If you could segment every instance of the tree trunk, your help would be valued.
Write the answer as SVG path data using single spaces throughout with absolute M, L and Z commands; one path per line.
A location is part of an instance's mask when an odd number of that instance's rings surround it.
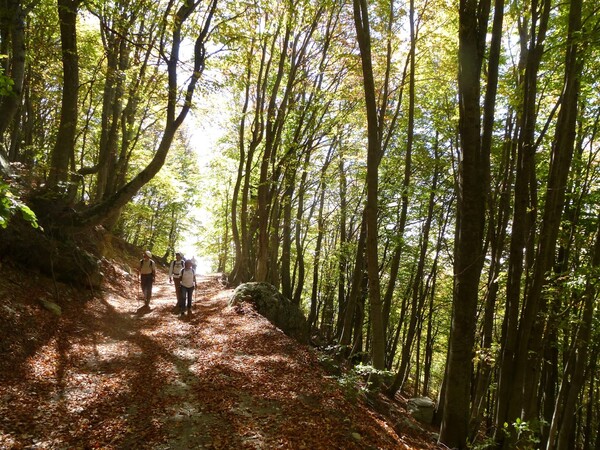
M 347 187 L 346 170 L 344 164 L 344 157 L 340 154 L 339 165 L 339 187 L 340 209 L 339 234 L 338 286 L 337 300 L 338 308 L 338 317 L 336 327 L 336 335 L 339 342 L 343 326 L 344 312 L 347 306 L 346 282 L 348 262 L 347 241 Z
M 340 341 L 340 346 L 350 346 L 353 336 L 352 332 L 354 325 L 355 315 L 361 292 L 361 287 L 364 271 L 364 257 L 366 237 L 366 230 L 365 213 L 363 210 L 363 217 L 361 224 L 357 245 L 354 268 L 352 276 L 352 281 L 344 315 L 343 324 Z
M 238 138 L 239 160 L 237 175 L 232 197 L 232 233 L 235 250 L 235 262 L 231 274 L 231 282 L 235 285 L 251 280 L 249 249 L 250 243 L 248 225 L 249 227 L 248 210 L 251 197 L 250 188 L 251 170 L 255 149 L 262 139 L 263 122 L 259 107 L 260 101 L 263 97 L 260 90 L 262 75 L 264 71 L 264 50 L 259 69 L 258 80 L 256 84 L 257 90 L 257 97 L 251 133 L 251 141 L 248 145 L 248 152 L 246 152 L 246 119 L 251 93 L 252 61 L 254 53 L 254 41 L 247 55 L 244 100 L 240 122 Z M 241 211 L 238 224 L 238 204 Z
M 361 57 L 368 130 L 367 175 L 367 197 L 365 215 L 367 233 L 366 242 L 366 254 L 369 283 L 368 294 L 370 319 L 372 332 L 371 351 L 372 363 L 375 369 L 383 370 L 385 366 L 385 334 L 383 326 L 383 320 L 380 287 L 378 253 L 378 170 L 381 157 L 381 145 L 378 121 L 374 79 L 371 54 L 370 33 L 367 4 L 366 0 L 354 0 L 354 18 Z
M 527 348 L 526 344 L 519 340 L 518 336 L 521 292 L 523 290 L 522 281 L 524 269 L 531 267 L 533 257 L 525 260 L 524 251 L 526 247 L 529 255 L 533 253 L 532 242 L 537 199 L 534 165 L 535 143 L 534 137 L 536 117 L 535 104 L 537 89 L 537 78 L 540 60 L 542 53 L 549 8 L 549 2 L 543 1 L 541 21 L 535 21 L 538 26 L 538 33 L 530 36 L 529 49 L 527 49 L 527 36 L 525 30 L 521 30 L 521 40 L 523 60 L 520 65 L 525 67 L 522 85 L 522 110 L 519 116 L 519 132 L 515 187 L 514 209 L 508 266 L 505 315 L 502 327 L 502 343 L 495 424 L 495 441 L 500 445 L 512 446 L 512 439 L 506 439 L 504 423 L 512 424 L 519 417 L 523 401 L 520 384 L 524 381 L 516 379 L 516 354 L 519 341 L 522 347 Z
M 25 76 L 26 51 L 25 44 L 25 18 L 28 13 L 24 8 L 21 0 L 3 0 L 0 5 L 3 10 L 0 21 L 0 41 L 3 45 L 0 49 L 0 54 L 8 55 L 5 61 L 0 61 L 1 66 L 4 70 L 4 75 L 9 76 L 12 81 L 11 90 L 13 94 L 0 96 L 0 143 L 4 142 L 4 135 L 15 117 L 22 99 Z M 13 154 L 11 160 L 17 156 Z
M 283 207 L 282 230 L 281 274 L 281 291 L 284 297 L 291 300 L 293 297 L 291 271 L 292 235 L 292 198 L 294 191 L 294 187 L 296 170 L 290 170 L 286 172 L 284 189 L 282 197 Z
M 305 279 L 305 267 L 303 237 L 303 216 L 305 207 L 304 202 L 305 192 L 307 184 L 308 174 L 307 168 L 310 162 L 310 152 L 307 152 L 305 156 L 300 184 L 298 190 L 298 201 L 296 217 L 295 238 L 297 276 L 295 277 L 293 303 L 297 305 L 301 304 L 303 290 Z M 305 219 L 309 221 L 310 217 Z
M 568 44 L 566 55 L 563 99 L 557 121 L 557 131 L 553 147 L 553 156 L 552 173 L 557 179 L 548 187 L 558 189 L 564 194 L 574 146 L 581 73 L 583 67 L 578 36 L 581 30 L 582 0 L 570 0 Z M 596 289 L 588 278 L 586 289 L 582 321 L 575 338 L 573 353 L 569 359 L 559 392 L 550 428 L 547 446 L 548 450 L 555 448 L 559 450 L 567 449 L 572 429 L 572 417 L 575 413 L 577 399 L 584 382 L 584 372 L 587 362 L 587 348 L 590 342 L 594 298 L 596 297 Z M 592 267 L 600 267 L 600 221 L 592 258 Z M 554 197 L 552 214 L 561 213 L 563 208 L 564 200 L 559 194 L 548 193 Z
M 488 188 L 485 183 L 489 178 L 489 164 L 481 151 L 480 100 L 480 76 L 490 4 L 485 0 L 461 0 L 459 19 L 459 72 L 458 76 L 459 96 L 459 131 L 462 155 L 459 168 L 458 204 L 456 233 L 453 304 L 446 377 L 446 388 L 440 437 L 440 441 L 449 447 L 466 448 L 469 428 L 471 383 L 479 281 L 483 262 L 483 240 L 484 236 L 486 196 Z
M 60 21 L 61 41 L 61 49 L 63 65 L 63 91 L 61 107 L 60 122 L 55 145 L 51 153 L 50 162 L 50 170 L 47 182 L 48 188 L 64 193 L 64 187 L 58 187 L 69 180 L 69 167 L 74 158 L 75 139 L 78 113 L 79 72 L 76 23 L 79 0 L 58 0 L 58 16 Z
M 539 371 L 540 353 L 543 343 L 543 334 L 535 331 L 544 327 L 543 318 L 537 313 L 544 309 L 545 301 L 542 291 L 546 281 L 546 273 L 552 265 L 564 204 L 565 189 L 573 153 L 578 89 L 568 85 L 577 82 L 568 74 L 565 78 L 565 92 L 567 92 L 557 123 L 557 131 L 553 147 L 544 210 L 539 233 L 539 241 L 535 254 L 535 259 L 530 288 L 525 292 L 523 309 L 517 337 L 521 344 L 515 353 L 514 382 L 518 391 L 532 394 L 526 387 L 534 385 Z M 527 421 L 536 416 L 536 411 L 531 409 L 535 399 L 526 397 L 521 402 L 518 397 L 511 398 L 512 415 L 516 415 L 519 411 L 523 410 L 522 418 Z M 574 59 L 569 70 L 577 70 Z
M 429 235 L 433 219 L 439 171 L 438 147 L 434 149 L 436 156 L 436 165 L 431 183 L 431 188 L 427 208 L 427 214 L 421 235 L 422 236 L 419 257 L 417 267 L 412 286 L 412 298 L 409 324 L 408 328 L 402 349 L 400 366 L 389 393 L 392 398 L 402 386 L 408 375 L 413 345 L 413 340 L 417 337 L 418 329 L 417 328 L 419 320 L 423 318 L 424 314 L 423 308 L 426 297 L 423 288 L 424 273 L 427 254 L 429 246 Z
M 580 395 L 585 379 L 585 370 L 588 363 L 588 349 L 592 340 L 592 324 L 594 317 L 594 303 L 597 296 L 597 289 L 595 283 L 588 278 L 584 295 L 584 304 L 579 328 L 576 333 L 574 343 L 563 378 L 557 399 L 546 449 L 566 450 L 570 448 L 573 426 L 573 417 L 577 409 L 577 401 Z M 600 268 L 600 215 L 598 221 L 598 228 L 591 263 L 592 268 Z M 582 4 L 577 0 L 572 0 L 571 5 L 573 14 L 574 3 Z

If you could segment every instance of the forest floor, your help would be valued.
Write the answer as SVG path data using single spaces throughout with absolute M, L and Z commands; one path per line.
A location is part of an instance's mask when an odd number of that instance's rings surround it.
M 352 449 L 437 449 L 434 432 L 416 423 L 397 403 L 378 399 L 376 409 L 370 399 L 327 373 L 319 362 L 318 352 L 289 338 L 248 307 L 229 307 L 227 301 L 232 291 L 222 287 L 217 276 L 201 276 L 192 314 L 181 319 L 175 312 L 173 288 L 164 272 L 159 274 L 150 308 L 143 308 L 137 283 L 117 265 L 106 267 L 107 281 L 101 292 L 80 291 L 4 264 L 0 266 L 0 448 L 5 449 Z M 41 304 L 46 299 L 61 305 L 61 315 L 54 314 Z

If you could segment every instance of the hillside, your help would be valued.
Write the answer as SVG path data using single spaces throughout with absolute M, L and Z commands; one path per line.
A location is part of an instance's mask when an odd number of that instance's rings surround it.
M 415 423 L 398 403 L 390 403 L 382 397 L 367 399 L 352 387 L 325 372 L 314 349 L 297 344 L 248 307 L 232 308 L 226 304 L 231 291 L 222 287 L 215 276 L 202 276 L 192 316 L 180 318 L 174 314 L 172 288 L 164 272 L 159 274 L 150 309 L 141 308 L 137 285 L 125 270 L 126 264 L 104 261 L 105 281 L 101 292 L 79 291 L 38 274 L 30 273 L 5 261 L 0 268 L 0 353 L 0 448 L 18 449 L 100 448 L 107 449 L 136 448 L 162 449 L 205 448 L 219 449 L 322 448 L 367 449 L 435 448 L 435 437 Z M 56 302 L 62 309 L 60 316 L 43 307 L 42 300 Z

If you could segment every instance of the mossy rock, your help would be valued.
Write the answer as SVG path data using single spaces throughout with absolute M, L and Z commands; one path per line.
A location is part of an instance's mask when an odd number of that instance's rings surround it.
M 264 282 L 251 282 L 242 284 L 235 289 L 229 301 L 229 306 L 234 306 L 240 303 L 244 302 L 252 304 L 258 313 L 265 317 L 273 324 L 280 329 L 287 335 L 302 343 L 309 343 L 309 329 L 307 321 L 299 307 L 286 298 L 271 284 Z

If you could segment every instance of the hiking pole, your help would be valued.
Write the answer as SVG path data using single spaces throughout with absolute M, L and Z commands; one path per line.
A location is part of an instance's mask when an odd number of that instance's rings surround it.
M 137 291 L 137 299 L 138 311 L 140 308 L 141 288 L 140 285 L 140 278 L 138 275 L 138 279 L 136 283 L 138 288 Z

